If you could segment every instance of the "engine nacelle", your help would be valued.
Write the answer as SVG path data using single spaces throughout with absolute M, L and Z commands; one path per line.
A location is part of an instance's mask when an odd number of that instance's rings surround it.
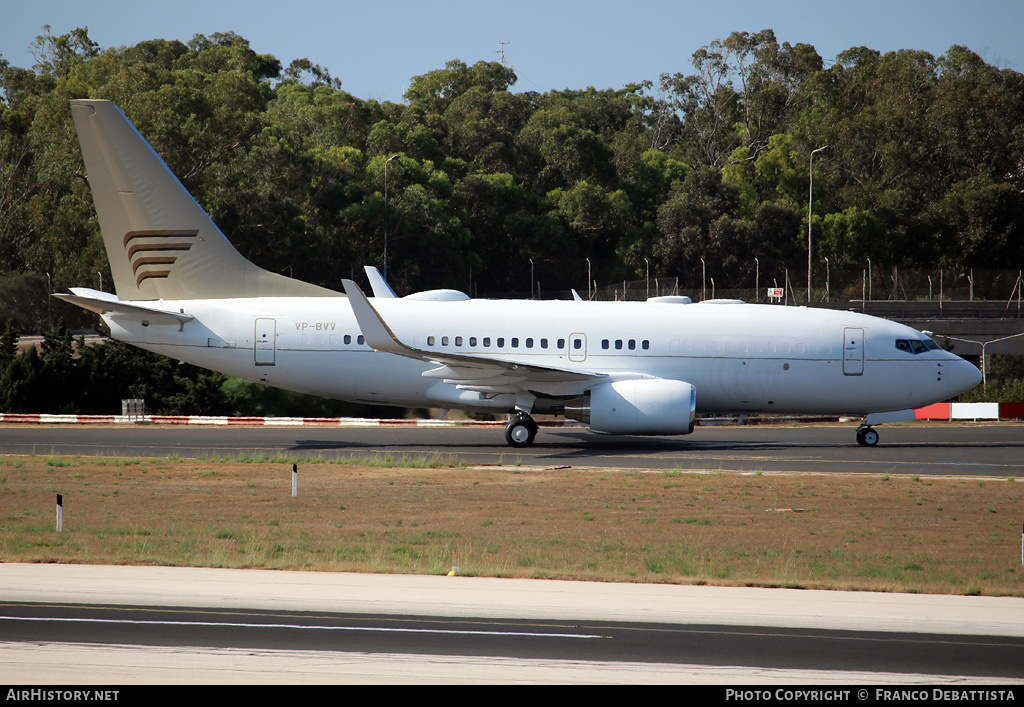
M 684 381 L 648 378 L 608 382 L 597 386 L 590 391 L 590 404 L 589 427 L 594 432 L 612 434 L 662 435 L 679 435 L 692 433 L 694 427 L 696 394 L 694 386 Z

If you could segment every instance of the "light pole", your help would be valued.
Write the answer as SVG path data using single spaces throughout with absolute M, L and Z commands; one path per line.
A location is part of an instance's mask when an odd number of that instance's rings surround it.
M 649 261 L 646 257 L 644 258 L 646 265 L 646 282 L 647 298 L 649 298 L 649 282 L 650 278 L 649 271 Z
M 384 243 L 383 266 L 383 277 L 386 282 L 389 274 L 387 272 L 388 252 L 388 201 L 387 178 L 387 169 L 388 163 L 400 155 L 396 154 L 387 159 L 384 166 Z
M 585 258 L 588 268 L 588 300 L 592 300 L 591 285 L 591 262 L 589 258 Z
M 812 299 L 812 219 L 813 175 L 813 157 L 815 153 L 829 149 L 828 144 L 812 151 L 809 158 L 809 189 L 808 212 L 808 289 L 807 300 L 810 305 Z
M 532 258 L 528 258 L 531 266 L 531 276 L 530 295 L 529 299 L 533 299 L 534 279 L 534 262 Z
M 702 265 L 702 301 L 707 299 L 706 296 L 706 266 L 704 258 L 700 258 Z
M 755 302 L 759 302 L 759 261 L 757 257 L 755 257 Z

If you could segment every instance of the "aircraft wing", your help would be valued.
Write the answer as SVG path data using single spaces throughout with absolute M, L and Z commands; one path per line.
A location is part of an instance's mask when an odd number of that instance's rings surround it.
M 99 314 L 129 314 L 150 321 L 155 324 L 170 324 L 181 325 L 193 319 L 192 315 L 138 302 L 127 302 L 119 300 L 116 295 L 87 288 L 71 288 L 72 294 L 57 294 L 53 296 Z
M 553 384 L 586 381 L 606 377 L 600 372 L 572 370 L 506 359 L 475 355 L 450 353 L 415 348 L 400 341 L 363 293 L 355 282 L 343 279 L 343 285 L 366 343 L 376 350 L 438 364 L 438 368 L 423 372 L 424 377 L 441 378 L 463 389 L 484 392 L 511 392 L 530 389 L 531 384 Z

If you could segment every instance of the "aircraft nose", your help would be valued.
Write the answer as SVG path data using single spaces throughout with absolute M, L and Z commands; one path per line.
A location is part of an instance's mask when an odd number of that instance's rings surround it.
M 944 367 L 943 377 L 953 391 L 950 395 L 957 395 L 972 389 L 982 382 L 982 373 L 975 365 L 961 358 L 953 356 L 955 360 L 949 361 Z

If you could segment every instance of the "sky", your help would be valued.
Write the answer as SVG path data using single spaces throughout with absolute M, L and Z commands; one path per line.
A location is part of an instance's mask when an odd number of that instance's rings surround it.
M 47 24 L 55 36 L 83 26 L 102 48 L 129 46 L 154 38 L 188 40 L 195 35 L 232 31 L 246 38 L 255 52 L 274 55 L 286 67 L 293 59 L 308 58 L 342 81 L 342 88 L 360 98 L 400 102 L 411 78 L 458 59 L 468 64 L 504 59 L 519 77 L 512 91 L 545 91 L 572 88 L 616 89 L 645 80 L 657 82 L 662 73 L 692 73 L 690 58 L 695 50 L 736 31 L 756 32 L 771 27 L 779 42 L 812 44 L 828 65 L 839 52 L 861 45 L 883 52 L 905 49 L 925 50 L 939 57 L 955 44 L 965 45 L 995 67 L 1024 71 L 1024 45 L 1019 36 L 1024 23 L 1024 0 L 819 0 L 727 0 L 723 2 L 683 0 L 507 0 L 500 2 L 489 0 L 283 0 L 178 0 L 158 3 L 135 0 L 0 0 L 0 55 L 15 66 L 30 67 L 36 62 L 29 47 Z

